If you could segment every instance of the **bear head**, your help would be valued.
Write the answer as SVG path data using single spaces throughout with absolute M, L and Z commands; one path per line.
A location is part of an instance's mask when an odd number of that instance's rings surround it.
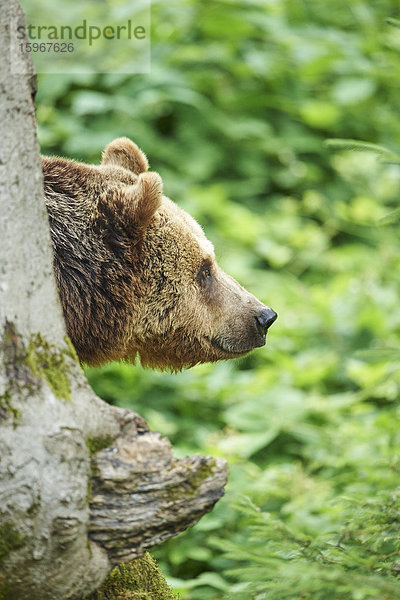
M 44 188 L 54 251 L 54 268 L 68 333 L 81 360 L 90 364 L 99 364 L 108 360 L 124 359 L 133 362 L 138 354 L 143 365 L 176 370 L 199 363 L 239 357 L 264 344 L 267 331 L 278 315 L 270 308 L 264 305 L 218 266 L 213 247 L 200 226 L 193 218 L 163 194 L 161 177 L 156 173 L 148 171 L 148 162 L 143 152 L 128 138 L 119 138 L 106 146 L 101 165 L 88 165 L 61 158 L 43 157 Z

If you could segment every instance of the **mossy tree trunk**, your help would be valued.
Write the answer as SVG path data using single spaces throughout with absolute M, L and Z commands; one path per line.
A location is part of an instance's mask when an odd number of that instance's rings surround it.
M 66 335 L 52 270 L 52 253 L 43 197 L 40 162 L 33 103 L 35 80 L 31 62 L 21 63 L 26 74 L 16 75 L 10 71 L 10 37 L 24 18 L 17 0 L 0 0 L 0 67 L 1 71 L 0 114 L 2 129 L 0 140 L 0 520 L 0 600 L 45 600 L 82 599 L 94 592 L 96 599 L 112 597 L 166 599 L 172 597 L 149 558 L 141 558 L 147 548 L 182 531 L 209 511 L 222 494 L 226 476 L 226 467 L 223 461 L 200 457 L 178 461 L 173 458 L 170 446 L 159 434 L 149 432 L 144 422 L 138 415 L 109 406 L 96 397 L 87 384 Z M 100 592 L 95 592 L 114 566 L 133 559 L 143 561 L 114 571 Z M 121 591 L 121 586 L 132 586 L 130 590 Z

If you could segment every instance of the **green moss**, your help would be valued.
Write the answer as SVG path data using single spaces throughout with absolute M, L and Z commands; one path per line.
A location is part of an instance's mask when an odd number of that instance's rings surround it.
M 74 346 L 73 345 L 69 337 L 65 335 L 64 340 L 68 349 L 63 352 L 78 363 L 80 363 L 79 359 Z
M 41 379 L 45 379 L 57 398 L 71 400 L 71 391 L 67 374 L 67 366 L 65 358 L 66 352 L 55 347 L 51 347 L 45 339 L 39 334 L 34 334 L 31 338 L 28 347 L 25 363 L 34 375 Z
M 157 564 L 147 552 L 144 556 L 128 563 L 122 564 L 113 569 L 101 587 L 86 600 L 177 600 L 178 597 L 174 594 L 167 584 Z
M 203 459 L 204 461 L 187 479 L 182 487 L 182 483 L 168 489 L 168 501 L 173 502 L 182 499 L 182 497 L 190 498 L 195 497 L 198 493 L 198 489 L 204 480 L 213 475 L 215 466 L 215 459 Z
M 0 527 L 0 565 L 5 557 L 12 551 L 21 547 L 24 543 L 25 538 L 19 532 L 14 529 L 12 524 L 8 522 L 4 522 Z
M 88 478 L 87 487 L 87 504 L 89 505 L 92 499 L 93 495 L 93 490 L 92 481 L 91 477 Z
M 4 370 L 7 378 L 5 388 L 3 392 L 0 396 L 0 419 L 12 416 L 14 428 L 17 426 L 20 415 L 20 410 L 14 407 L 12 401 L 14 395 L 18 395 L 22 388 L 32 391 L 33 378 L 26 368 L 22 366 L 21 362 L 25 356 L 24 350 L 19 336 L 16 331 L 14 324 L 7 321 L 4 327 L 3 337 L 0 341 L 0 350 L 2 354 Z
M 27 510 L 27 515 L 31 516 L 36 515 L 41 505 L 40 502 L 33 502 L 29 508 Z
M 0 573 L 0 600 L 7 600 L 7 598 L 10 598 L 11 587 L 10 583 L 9 583 L 6 575 L 2 573 Z
M 207 463 L 204 458 L 204 463 L 200 465 L 198 469 L 194 471 L 192 475 L 188 478 L 188 482 L 193 490 L 193 495 L 197 494 L 198 489 L 202 482 L 209 477 L 213 475 L 215 467 L 215 459 L 207 459 Z
M 8 380 L 8 386 L 0 401 L 0 408 L 5 406 L 10 411 L 12 407 L 10 401 L 14 394 L 18 394 L 23 391 L 33 393 L 44 379 L 58 399 L 71 400 L 71 391 L 68 376 L 68 362 L 72 356 L 75 361 L 76 354 L 66 340 L 66 347 L 60 348 L 51 345 L 38 333 L 31 336 L 27 345 L 23 341 L 22 337 L 17 331 L 13 323 L 7 322 L 4 329 L 3 338 L 0 343 L 0 347 L 3 352 L 3 359 L 5 370 Z M 18 416 L 16 411 L 13 411 L 14 419 Z
M 18 425 L 18 421 L 20 417 L 20 410 L 12 405 L 12 396 L 10 391 L 6 389 L 5 393 L 0 395 L 0 419 L 2 414 L 7 413 L 11 415 L 13 419 L 13 423 L 14 429 Z
M 86 445 L 92 457 L 96 453 L 105 448 L 108 448 L 112 443 L 114 439 L 112 436 L 94 437 L 87 436 L 85 440 Z M 91 475 L 88 481 L 87 496 L 87 500 L 89 504 L 91 500 L 93 492 L 92 489 L 92 479 L 98 475 L 98 469 L 94 460 L 91 460 L 91 467 L 90 465 Z
M 92 437 L 88 436 L 85 441 L 88 449 L 91 454 L 93 454 L 105 448 L 109 447 L 112 443 L 114 439 L 112 436 L 96 437 Z

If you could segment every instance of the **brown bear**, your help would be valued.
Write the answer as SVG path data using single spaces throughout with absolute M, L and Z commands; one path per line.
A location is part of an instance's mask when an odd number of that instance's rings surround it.
M 68 333 L 81 360 L 93 366 L 107 361 L 123 359 L 133 362 L 138 354 L 143 365 L 176 370 L 199 363 L 237 357 L 265 344 L 267 330 L 277 317 L 276 313 L 243 288 L 217 265 L 212 245 L 197 222 L 162 193 L 162 180 L 156 172 L 148 172 L 148 162 L 143 152 L 128 138 L 119 138 L 110 143 L 104 151 L 101 166 L 89 165 L 57 157 L 42 157 L 45 197 L 49 218 L 54 254 L 54 268 Z

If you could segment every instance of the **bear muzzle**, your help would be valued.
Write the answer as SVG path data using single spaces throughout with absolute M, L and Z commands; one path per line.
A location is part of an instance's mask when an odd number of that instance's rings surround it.
M 210 342 L 212 346 L 224 354 L 213 360 L 223 358 L 232 357 L 243 355 L 254 349 L 265 345 L 266 341 L 266 335 L 269 328 L 275 321 L 278 315 L 274 310 L 267 306 L 261 304 L 261 308 L 257 314 L 242 322 L 242 326 L 239 331 L 236 327 L 225 334 L 211 338 Z

